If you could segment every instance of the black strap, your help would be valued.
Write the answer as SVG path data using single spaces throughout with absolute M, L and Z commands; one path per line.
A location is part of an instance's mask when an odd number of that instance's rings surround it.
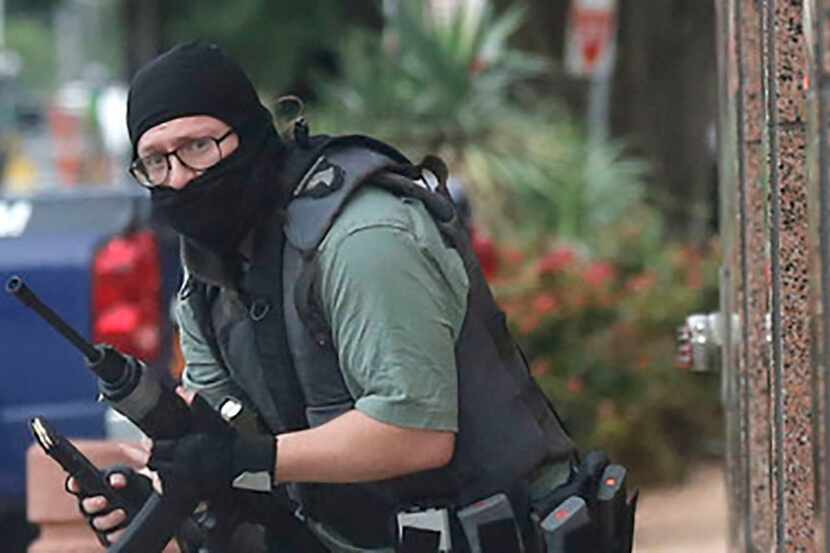
M 319 265 L 313 251 L 311 255 L 306 256 L 303 260 L 303 265 L 294 290 L 294 301 L 297 312 L 303 324 L 317 345 L 321 347 L 331 346 L 332 342 L 330 326 L 326 320 L 321 305 L 317 287 L 317 283 L 319 275 Z
M 384 169 L 366 179 L 366 183 L 377 186 L 397 195 L 409 196 L 422 201 L 434 219 L 446 225 L 455 219 L 455 211 L 448 194 L 438 194 L 413 182 L 412 178 L 416 178 L 423 168 L 435 174 L 439 182 L 438 191 L 446 190 L 446 182 L 447 170 L 445 164 L 438 157 L 428 156 L 418 166 L 402 164 L 390 169 Z M 302 271 L 295 287 L 294 299 L 298 314 L 315 342 L 322 348 L 331 344 L 331 330 L 321 308 L 317 287 L 319 268 L 316 257 L 316 251 L 305 252 Z
M 247 294 L 259 357 L 272 373 L 272 377 L 266 379 L 266 383 L 277 407 L 283 430 L 306 428 L 305 399 L 289 350 L 284 310 L 283 275 L 283 254 L 285 247 L 285 237 L 282 225 L 272 220 L 255 235 L 254 255 L 249 268 L 241 278 L 241 288 Z
M 376 185 L 396 194 L 410 196 L 423 202 L 434 219 L 441 223 L 446 223 L 451 221 L 455 215 L 455 211 L 452 205 L 451 201 L 422 186 L 417 185 L 410 179 L 395 172 L 385 171 L 371 177 L 371 182 Z

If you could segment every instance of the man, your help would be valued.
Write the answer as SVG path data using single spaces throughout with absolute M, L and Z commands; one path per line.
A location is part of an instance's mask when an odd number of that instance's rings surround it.
M 182 384 L 231 417 L 240 410 L 254 414 L 260 433 L 198 434 L 156 442 L 148 461 L 165 485 L 182 480 L 203 491 L 205 501 L 235 488 L 265 492 L 285 484 L 311 528 L 331 551 L 390 551 L 404 531 L 398 512 L 430 508 L 449 513 L 444 534 L 453 540 L 453 551 L 466 551 L 470 545 L 453 513 L 477 501 L 504 491 L 531 552 L 530 502 L 568 479 L 574 448 L 546 399 L 531 378 L 481 275 L 461 223 L 445 196 L 424 186 L 429 173 L 392 148 L 366 137 L 309 137 L 299 125 L 293 141 L 283 142 L 242 69 L 215 45 L 191 42 L 170 50 L 137 72 L 128 100 L 128 125 L 134 152 L 131 174 L 150 191 L 154 214 L 181 234 L 185 280 L 178 298 L 177 314 L 186 366 Z M 124 523 L 123 511 L 107 512 L 104 497 L 83 497 L 82 505 L 97 530 L 107 534 Z M 434 161 L 426 164 L 441 178 L 442 166 Z

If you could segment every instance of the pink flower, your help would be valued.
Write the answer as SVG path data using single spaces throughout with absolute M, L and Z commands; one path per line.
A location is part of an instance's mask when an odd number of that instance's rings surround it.
M 559 300 L 551 294 L 547 293 L 540 294 L 534 299 L 532 304 L 535 311 L 540 315 L 547 315 L 557 310 L 560 304 Z
M 541 322 L 540 318 L 534 314 L 523 318 L 518 322 L 518 326 L 521 333 L 526 335 L 531 333 L 536 330 L 539 326 Z
M 549 273 L 553 274 L 561 271 L 573 263 L 576 257 L 576 254 L 573 249 L 566 247 L 559 247 L 546 254 L 539 262 L 537 268 L 540 273 L 545 274 Z
M 575 310 L 580 310 L 584 308 L 588 305 L 588 296 L 575 289 L 573 293 L 567 296 L 568 303 L 571 308 Z
M 581 393 L 584 389 L 584 381 L 581 377 L 576 375 L 572 375 L 568 380 L 566 384 L 567 389 L 571 394 L 577 395 Z
M 626 284 L 626 287 L 629 291 L 637 293 L 647 291 L 655 286 L 657 279 L 656 274 L 652 271 L 647 271 L 629 279 Z
M 521 264 L 524 260 L 524 254 L 519 249 L 511 248 L 505 248 L 501 253 L 508 264 L 512 265 L 516 265 Z
M 603 286 L 605 284 L 616 276 L 616 269 L 608 262 L 599 261 L 591 263 L 587 269 L 583 273 L 583 278 L 587 283 L 597 287 Z
M 546 359 L 537 359 L 532 362 L 530 369 L 532 376 L 536 377 L 540 377 L 545 375 L 552 371 L 552 365 L 550 361 Z

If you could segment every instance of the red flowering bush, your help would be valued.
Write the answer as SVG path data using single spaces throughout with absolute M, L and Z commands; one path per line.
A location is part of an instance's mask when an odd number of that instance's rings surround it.
M 632 217 L 609 230 L 604 246 L 591 249 L 572 243 L 538 241 L 517 249 L 515 245 L 497 244 L 498 270 L 491 278 L 496 295 L 530 361 L 532 373 L 554 401 L 569 430 L 582 448 L 600 447 L 631 468 L 639 482 L 653 482 L 679 477 L 691 459 L 707 450 L 720 433 L 718 378 L 689 374 L 675 366 L 675 330 L 691 312 L 711 310 L 717 306 L 717 252 L 714 246 L 696 247 L 679 244 L 658 244 L 647 237 L 648 218 Z

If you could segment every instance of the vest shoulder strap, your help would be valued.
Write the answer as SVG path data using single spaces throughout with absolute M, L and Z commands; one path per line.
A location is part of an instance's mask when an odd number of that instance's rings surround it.
M 410 196 L 422 201 L 444 234 L 447 226 L 459 220 L 446 186 L 447 168 L 443 161 L 433 156 L 428 156 L 418 165 L 413 164 L 390 146 L 367 137 L 351 136 L 334 143 L 320 156 L 295 189 L 294 197 L 287 209 L 286 239 L 300 254 L 303 264 L 294 292 L 294 301 L 299 317 L 316 342 L 323 346 L 330 338 L 330 331 L 320 308 L 316 287 L 319 274 L 316 258 L 316 250 L 348 202 L 362 185 L 370 184 L 400 196 Z M 428 171 L 434 178 L 433 185 L 423 171 Z
M 286 211 L 287 219 L 285 230 L 287 242 L 304 254 L 310 254 L 320 244 L 336 218 L 357 189 L 371 177 L 383 171 L 411 171 L 412 164 L 405 156 L 390 146 L 367 137 L 359 136 L 347 136 L 332 140 L 303 176 L 293 191 L 291 200 Z

